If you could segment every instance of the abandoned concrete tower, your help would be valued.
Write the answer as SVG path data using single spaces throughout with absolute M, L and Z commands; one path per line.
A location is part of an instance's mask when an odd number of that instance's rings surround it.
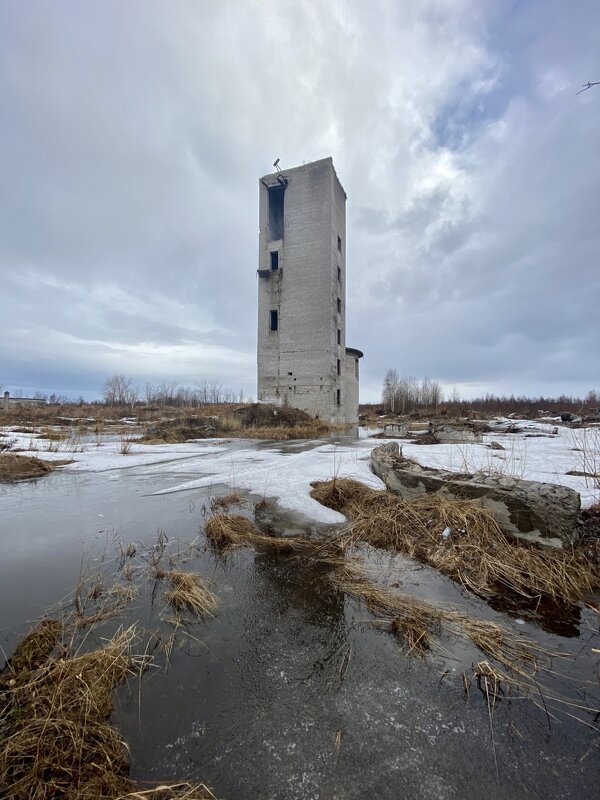
M 346 309 L 346 253 L 345 194 L 330 157 L 306 165 L 264 176 L 259 180 L 260 208 L 258 318 L 258 400 L 296 407 L 322 420 L 336 422 L 358 422 L 359 362 L 363 352 L 345 346 Z

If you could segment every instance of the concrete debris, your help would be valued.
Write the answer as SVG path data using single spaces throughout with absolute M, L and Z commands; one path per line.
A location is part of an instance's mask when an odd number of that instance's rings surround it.
M 430 492 L 442 492 L 447 496 L 475 501 L 492 514 L 504 532 L 515 537 L 547 546 L 558 547 L 571 545 L 575 541 L 581 504 L 580 495 L 572 489 L 559 485 L 525 480 L 509 476 L 495 476 L 481 472 L 473 474 L 454 472 L 425 467 L 403 458 L 396 442 L 390 442 L 373 450 L 371 456 L 371 469 L 386 485 L 388 489 L 406 499 L 413 499 Z

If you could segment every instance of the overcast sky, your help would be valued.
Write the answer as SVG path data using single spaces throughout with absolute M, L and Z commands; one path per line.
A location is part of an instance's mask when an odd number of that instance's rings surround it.
M 361 400 L 378 400 L 385 371 L 394 366 L 401 375 L 430 376 L 468 396 L 488 391 L 536 394 L 583 394 L 600 384 L 600 85 L 576 96 L 585 81 L 600 80 L 600 3 L 596 0 L 182 0 L 126 2 L 4 0 L 0 4 L 0 385 L 29 394 L 39 390 L 95 397 L 108 374 L 124 373 L 138 382 L 166 380 L 192 385 L 207 378 L 255 396 L 258 223 L 258 179 L 278 156 L 284 169 L 330 155 L 347 193 L 347 344 L 363 349 Z

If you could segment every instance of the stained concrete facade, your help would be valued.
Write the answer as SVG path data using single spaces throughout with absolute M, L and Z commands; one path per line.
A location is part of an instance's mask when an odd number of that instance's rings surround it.
M 309 164 L 264 176 L 259 181 L 260 204 L 258 319 L 258 400 L 300 408 L 314 417 L 331 422 L 355 422 L 358 418 L 358 359 L 363 355 L 358 350 L 346 349 L 346 224 L 345 211 L 346 195 L 336 174 L 331 157 Z

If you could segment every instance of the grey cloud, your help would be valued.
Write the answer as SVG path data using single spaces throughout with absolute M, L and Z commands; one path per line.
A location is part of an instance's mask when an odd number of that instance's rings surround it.
M 348 342 L 365 350 L 363 399 L 376 399 L 385 369 L 436 377 L 447 383 L 509 390 L 581 387 L 597 381 L 598 302 L 600 298 L 598 251 L 600 92 L 574 95 L 575 86 L 600 75 L 600 61 L 594 41 L 600 10 L 591 0 L 582 0 L 568 9 L 559 1 L 506 4 L 499 2 L 349 2 L 339 5 L 312 0 L 264 5 L 250 3 L 32 2 L 0 6 L 0 277 L 8 336 L 0 341 L 1 382 L 51 387 L 88 390 L 110 372 L 129 372 L 138 380 L 219 378 L 253 395 L 256 324 L 257 181 L 278 155 L 287 166 L 331 154 L 348 196 Z

